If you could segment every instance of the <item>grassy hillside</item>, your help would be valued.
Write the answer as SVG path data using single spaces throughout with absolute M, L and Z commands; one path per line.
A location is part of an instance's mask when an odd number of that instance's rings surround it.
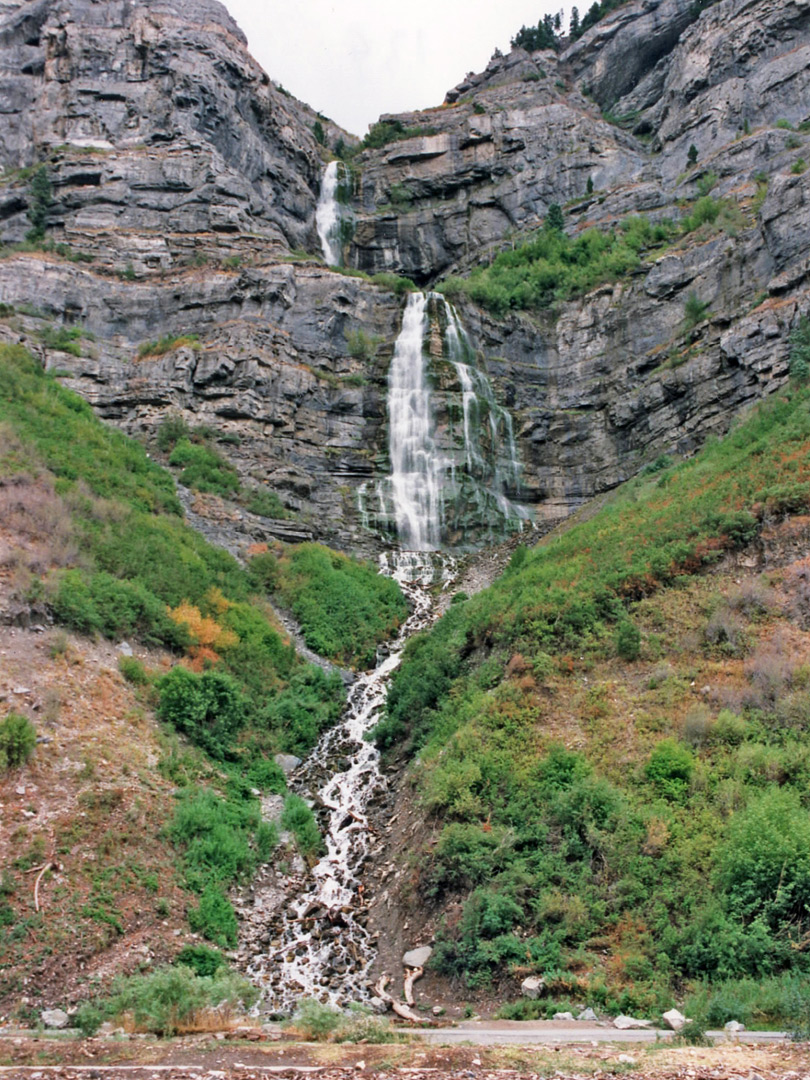
M 418 901 L 442 916 L 433 966 L 473 987 L 534 972 L 546 975 L 549 997 L 515 1006 L 517 1015 L 552 1011 L 566 1001 L 648 1014 L 693 991 L 691 1010 L 716 1023 L 727 1011 L 785 1019 L 810 986 L 810 603 L 807 557 L 810 500 L 810 392 L 796 389 L 767 402 L 727 437 L 684 464 L 659 461 L 591 520 L 515 554 L 504 577 L 486 592 L 453 606 L 432 632 L 412 641 L 392 686 L 387 717 L 376 732 L 381 746 L 411 754 L 420 796 L 436 832 L 416 874 Z
M 186 914 L 189 928 L 221 946 L 235 946 L 239 927 L 227 892 L 270 859 L 279 840 L 276 826 L 262 821 L 256 791 L 286 793 L 285 778 L 272 757 L 280 751 L 304 754 L 342 711 L 344 692 L 341 679 L 301 660 L 264 599 L 280 562 L 271 553 L 257 554 L 248 569 L 185 525 L 172 478 L 134 441 L 98 422 L 88 404 L 47 375 L 23 348 L 0 348 L 0 608 L 32 613 L 34 621 L 54 618 L 58 627 L 43 637 L 9 630 L 16 654 L 4 646 L 9 672 L 0 672 L 0 797 L 18 824 L 0 845 L 4 866 L 0 897 L 0 1006 L 19 997 L 35 964 L 44 994 L 60 993 L 55 960 L 69 952 L 89 972 L 113 953 L 103 972 L 120 971 L 134 935 L 136 943 Z M 397 585 L 380 581 L 371 568 L 317 547 L 307 573 L 283 586 L 293 608 L 309 588 L 340 597 L 333 575 L 350 582 L 351 603 L 340 607 L 340 630 L 348 658 L 367 653 L 393 629 L 405 606 Z M 281 821 L 303 858 L 315 858 L 323 846 L 311 811 L 304 801 L 288 795 Z M 47 914 L 38 910 L 25 873 L 44 864 L 43 895 L 48 894 Z M 128 639 L 138 656 L 122 655 L 107 644 Z M 80 996 L 81 977 L 70 978 L 63 993 Z M 155 944 L 155 955 L 171 958 L 171 942 Z M 17 686 L 29 686 L 17 703 Z

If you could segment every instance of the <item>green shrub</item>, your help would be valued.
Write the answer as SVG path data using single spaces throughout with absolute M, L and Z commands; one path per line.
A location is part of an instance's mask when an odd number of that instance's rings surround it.
M 24 764 L 31 756 L 35 748 L 37 737 L 35 728 L 28 718 L 21 714 L 11 711 L 0 722 L 0 773 L 5 768 L 16 768 Z
M 167 414 L 161 421 L 157 433 L 157 443 L 160 450 L 166 452 L 171 451 L 179 440 L 189 438 L 191 433 L 188 424 L 182 416 L 175 414 Z
M 85 634 L 99 633 L 108 638 L 135 637 L 147 644 L 161 644 L 177 648 L 188 642 L 187 632 L 169 618 L 165 604 L 140 583 L 121 580 L 105 572 L 87 574 L 77 570 L 68 570 L 54 577 L 55 593 L 50 601 L 56 620 Z
M 670 738 L 663 740 L 657 744 L 645 768 L 646 776 L 664 797 L 675 800 L 682 800 L 687 792 L 694 768 L 694 759 L 689 750 L 676 740 Z
M 236 947 L 238 939 L 238 921 L 232 905 L 219 886 L 209 883 L 202 892 L 198 905 L 188 910 L 188 921 L 192 931 L 200 934 L 207 939 L 222 947 Z
M 345 1017 L 341 1010 L 329 1005 L 323 1004 L 314 998 L 304 998 L 296 1007 L 290 1025 L 299 1036 L 309 1041 L 324 1041 L 330 1038 L 341 1026 L 345 1021 Z
M 637 627 L 627 619 L 618 625 L 615 636 L 616 652 L 619 657 L 627 661 L 633 661 L 639 657 L 641 648 L 641 634 Z
M 375 661 L 377 644 L 392 635 L 407 615 L 407 605 L 397 583 L 379 574 L 374 566 L 350 558 L 313 543 L 288 547 L 279 563 L 278 593 L 299 621 L 307 645 L 319 654 L 344 663 L 370 667 Z
M 34 173 L 29 188 L 29 197 L 28 216 L 32 226 L 26 235 L 29 241 L 35 243 L 40 242 L 44 237 L 53 203 L 53 190 L 46 164 L 41 164 Z
M 810 928 L 810 819 L 796 791 L 775 789 L 764 793 L 733 817 L 718 853 L 718 879 L 730 909 L 746 920 L 760 919 L 774 931 L 791 929 L 794 934 Z
M 707 302 L 702 302 L 695 292 L 691 292 L 688 296 L 684 307 L 685 323 L 687 329 L 691 329 L 706 318 L 708 314 L 710 306 Z
M 189 968 L 198 976 L 211 976 L 227 965 L 224 957 L 220 951 L 203 945 L 185 945 L 175 957 L 174 965 L 182 965 Z
M 224 672 L 211 669 L 199 675 L 178 664 L 157 682 L 160 698 L 157 715 L 215 757 L 221 759 L 232 755 L 238 734 L 246 719 L 246 705 L 237 683 L 233 677 Z
M 791 333 L 790 340 L 791 345 L 790 358 L 790 376 L 799 382 L 806 382 L 810 376 L 810 320 L 806 316 L 802 316 L 796 329 Z
M 169 1037 L 185 1030 L 193 1030 L 206 1012 L 220 1011 L 224 1023 L 228 1018 L 223 1009 L 236 1010 L 249 1007 L 257 1000 L 258 992 L 246 979 L 222 968 L 209 976 L 199 976 L 187 966 L 164 966 L 146 975 L 123 977 L 114 982 L 109 996 L 94 1003 L 92 1007 L 108 1019 L 130 1015 L 136 1030 Z
M 199 491 L 225 496 L 236 493 L 241 487 L 236 469 L 217 452 L 205 444 L 192 442 L 185 437 L 178 440 L 169 458 L 169 464 L 181 467 L 180 480 L 184 485 Z
M 297 845 L 303 855 L 310 858 L 324 854 L 326 850 L 311 809 L 303 799 L 296 795 L 290 794 L 286 799 L 280 823 L 282 828 L 291 831 L 295 837 Z
M 120 672 L 127 682 L 139 686 L 147 685 L 150 681 L 149 675 L 141 661 L 134 657 L 123 655 L 119 657 L 118 666 Z
M 242 503 L 248 511 L 257 515 L 277 520 L 284 520 L 291 516 L 276 493 L 266 488 L 254 488 L 249 489 L 243 493 Z

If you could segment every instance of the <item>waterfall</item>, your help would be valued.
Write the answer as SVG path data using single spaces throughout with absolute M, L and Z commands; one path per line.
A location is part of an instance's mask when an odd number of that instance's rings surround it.
M 316 209 L 316 225 L 325 261 L 330 266 L 341 266 L 340 223 L 340 211 L 337 195 L 339 184 L 338 161 L 332 161 L 327 166 L 322 180 L 321 189 Z
M 401 331 L 396 343 L 389 374 L 388 399 L 391 472 L 390 482 L 398 538 L 403 549 L 418 551 L 434 550 L 439 547 L 441 536 L 441 490 L 444 461 L 433 439 L 433 420 L 423 343 L 426 326 L 426 296 L 421 293 L 411 293 L 408 298 Z
M 478 365 L 475 352 L 454 308 L 439 293 L 413 293 L 409 296 L 389 372 L 388 398 L 390 477 L 376 485 L 364 485 L 358 497 L 362 522 L 380 532 L 395 532 L 400 548 L 418 551 L 435 550 L 442 545 L 461 548 L 499 539 L 521 528 L 530 514 L 509 497 L 520 490 L 520 466 L 510 413 L 497 402 L 491 382 Z

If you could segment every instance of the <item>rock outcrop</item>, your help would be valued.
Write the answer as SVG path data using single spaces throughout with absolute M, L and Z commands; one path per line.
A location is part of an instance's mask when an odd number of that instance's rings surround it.
M 695 230 L 620 279 L 547 311 L 494 317 L 466 300 L 460 310 L 479 362 L 512 415 L 522 464 L 521 499 L 540 520 L 557 518 L 664 453 L 690 454 L 709 433 L 723 433 L 740 409 L 786 383 L 791 332 L 809 307 L 810 157 L 810 0 L 721 0 L 700 10 L 685 0 L 630 0 L 559 54 L 514 50 L 458 84 L 441 107 L 384 119 L 390 142 L 358 153 L 351 162 L 353 236 L 344 236 L 346 267 L 408 275 L 424 287 L 485 262 L 541 224 L 553 202 L 565 206 L 567 229 L 616 228 L 631 214 L 678 220 L 707 191 L 726 202 L 722 226 Z M 0 5 L 0 164 L 0 240 L 0 330 L 5 340 L 25 340 L 106 418 L 148 439 L 168 411 L 226 435 L 224 450 L 246 480 L 272 487 L 305 532 L 342 547 L 371 551 L 382 542 L 365 528 L 358 493 L 388 470 L 386 380 L 404 301 L 387 287 L 323 267 L 314 215 L 326 153 L 313 134 L 315 114 L 274 85 L 249 56 L 239 30 L 216 0 L 140 3 L 92 0 L 28 0 Z M 36 207 L 31 178 L 44 164 L 54 194 L 43 206 L 47 251 L 21 247 Z M 684 316 L 693 293 L 706 315 L 695 323 Z M 73 332 L 76 348 L 59 352 L 56 330 Z M 327 145 L 352 137 L 325 123 Z M 437 438 L 453 426 L 440 414 Z

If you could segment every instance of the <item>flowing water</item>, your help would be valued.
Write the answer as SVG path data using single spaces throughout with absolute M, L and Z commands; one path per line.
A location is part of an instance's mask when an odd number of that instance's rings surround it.
M 291 787 L 304 797 L 311 797 L 328 811 L 325 838 L 327 852 L 312 870 L 306 886 L 285 908 L 271 931 L 271 953 L 253 961 L 248 973 L 264 990 L 263 1008 L 289 1013 L 302 998 L 311 997 L 340 1006 L 368 998 L 368 973 L 376 951 L 367 929 L 362 870 L 375 836 L 368 817 L 370 801 L 384 789 L 386 782 L 379 768 L 379 752 L 365 737 L 378 720 L 385 701 L 388 678 L 399 664 L 406 639 L 431 622 L 432 598 L 429 588 L 439 568 L 446 574 L 453 564 L 449 558 L 405 551 L 385 556 L 381 570 L 397 579 L 412 605 L 412 613 L 373 671 L 359 676 L 350 690 L 342 722 L 326 733 L 295 775 Z
M 454 308 L 439 293 L 409 295 L 389 372 L 388 401 L 390 474 L 383 482 L 363 484 L 357 495 L 363 526 L 384 533 L 394 533 L 403 548 L 422 551 L 436 550 L 443 544 L 463 548 L 499 540 L 522 527 L 529 513 L 509 497 L 520 489 L 520 465 L 510 413 L 497 402 L 490 380 L 478 365 L 476 355 Z
M 340 233 L 340 208 L 337 197 L 338 186 L 340 182 L 338 171 L 339 162 L 333 161 L 328 164 L 322 180 L 320 193 L 316 209 L 316 226 L 325 261 L 330 266 L 341 266 Z
M 388 405 L 391 470 L 390 482 L 398 539 L 403 548 L 418 551 L 436 550 L 440 545 L 442 517 L 441 489 L 444 460 L 433 438 L 433 415 L 423 345 L 426 327 L 426 295 L 412 292 L 408 298 L 401 331 L 396 343 L 389 373 Z

